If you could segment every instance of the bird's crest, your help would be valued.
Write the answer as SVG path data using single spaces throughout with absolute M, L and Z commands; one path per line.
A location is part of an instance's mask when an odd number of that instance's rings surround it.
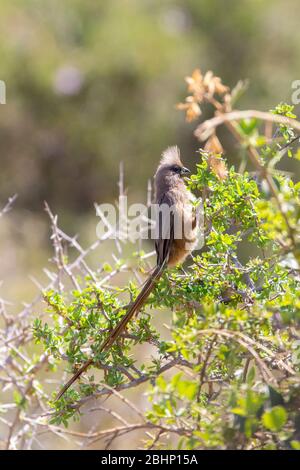
M 182 166 L 182 163 L 180 157 L 180 149 L 176 146 L 170 146 L 172 147 L 168 147 L 162 154 L 162 157 L 160 163 L 161 164 L 173 165 L 176 164 Z

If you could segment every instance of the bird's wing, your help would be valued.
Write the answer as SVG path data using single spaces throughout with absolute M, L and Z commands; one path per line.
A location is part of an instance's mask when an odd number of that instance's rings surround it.
M 174 214 L 171 210 L 167 215 L 164 210 L 160 211 L 159 209 L 157 216 L 157 221 L 156 219 L 157 226 L 155 246 L 157 255 L 157 265 L 160 266 L 164 263 L 168 261 L 172 244 L 174 240 Z M 170 209 L 173 205 L 173 202 L 168 195 L 164 194 L 158 202 L 159 208 L 165 207 L 165 208 L 169 207 Z

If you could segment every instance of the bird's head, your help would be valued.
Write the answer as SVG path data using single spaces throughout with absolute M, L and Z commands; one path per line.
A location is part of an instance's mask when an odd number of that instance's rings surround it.
M 176 183 L 180 179 L 190 174 L 190 170 L 183 165 L 180 158 L 180 151 L 177 146 L 173 146 L 168 148 L 163 152 L 161 160 L 156 173 L 155 178 L 157 182 L 163 180 Z

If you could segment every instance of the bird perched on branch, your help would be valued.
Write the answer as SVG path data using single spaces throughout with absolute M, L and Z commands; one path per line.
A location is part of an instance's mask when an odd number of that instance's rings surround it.
M 197 219 L 193 202 L 194 198 L 191 192 L 186 188 L 183 177 L 188 175 L 191 171 L 184 167 L 181 161 L 179 147 L 173 146 L 164 151 L 155 175 L 155 197 L 157 213 L 156 224 L 155 246 L 157 255 L 157 265 L 145 283 L 141 291 L 126 313 L 117 325 L 110 333 L 102 345 L 99 352 L 109 349 L 120 336 L 133 316 L 139 312 L 166 267 L 172 267 L 184 261 L 194 248 L 197 242 Z M 81 367 L 63 387 L 57 395 L 56 400 L 60 398 L 68 389 L 94 361 L 91 357 Z

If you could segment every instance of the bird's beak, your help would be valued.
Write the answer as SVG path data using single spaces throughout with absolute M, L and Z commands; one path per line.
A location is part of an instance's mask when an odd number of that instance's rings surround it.
M 191 172 L 188 168 L 184 167 L 181 169 L 181 175 L 184 176 L 189 175 Z

